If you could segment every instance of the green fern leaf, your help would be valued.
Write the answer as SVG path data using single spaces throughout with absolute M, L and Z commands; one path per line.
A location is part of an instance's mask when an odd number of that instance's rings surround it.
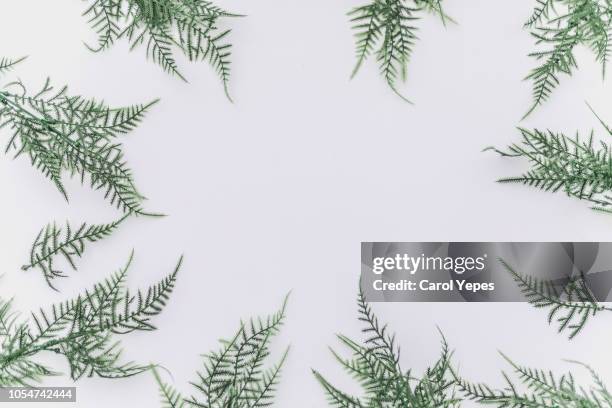
M 426 370 L 425 374 L 420 378 L 413 377 L 410 371 L 403 371 L 399 362 L 400 350 L 395 344 L 395 337 L 387 333 L 387 327 L 380 324 L 360 290 L 358 298 L 359 320 L 365 324 L 363 331 L 366 339 L 362 342 L 357 342 L 343 335 L 338 335 L 339 340 L 352 354 L 352 358 L 345 358 L 332 349 L 333 356 L 347 372 L 358 381 L 365 393 L 361 399 L 337 388 L 321 374 L 313 369 L 315 377 L 324 389 L 331 406 L 347 408 L 412 407 L 439 407 L 450 408 L 459 406 L 460 400 L 455 397 L 453 381 L 449 378 L 451 354 L 445 339 L 442 335 L 442 352 L 437 362 Z
M 31 163 L 53 182 L 67 200 L 68 196 L 62 181 L 62 176 L 65 172 L 72 176 L 78 176 L 83 184 L 87 183 L 95 190 L 101 190 L 109 202 L 126 213 L 145 215 L 152 215 L 145 212 L 142 206 L 144 198 L 135 187 L 132 174 L 124 158 L 121 144 L 116 141 L 118 136 L 128 133 L 137 127 L 150 107 L 157 102 L 116 109 L 110 108 L 100 102 L 80 97 L 69 96 L 65 87 L 55 92 L 48 79 L 40 92 L 30 96 L 21 81 L 10 84 L 9 89 L 0 92 L 0 129 L 8 129 L 12 134 L 6 148 L 6 152 L 15 151 L 15 157 L 24 155 L 29 156 Z
M 39 383 L 44 377 L 57 374 L 35 361 L 39 354 L 49 352 L 64 356 L 69 365 L 71 378 L 76 380 L 84 376 L 97 376 L 105 378 L 120 378 L 132 376 L 149 370 L 149 366 L 130 362 L 120 363 L 122 351 L 119 342 L 114 339 L 117 334 L 125 334 L 133 331 L 154 330 L 151 319 L 162 311 L 174 287 L 181 262 L 179 262 L 173 272 L 157 284 L 152 286 L 146 291 L 138 291 L 132 296 L 125 287 L 125 279 L 132 260 L 132 255 L 126 266 L 101 283 L 96 284 L 92 289 L 74 299 L 54 305 L 47 311 L 42 309 L 32 314 L 29 322 L 17 323 L 17 317 L 10 312 L 10 303 L 0 300 L 0 381 L 4 387 Z
M 612 153 L 610 147 L 604 142 L 596 143 L 592 132 L 588 138 L 582 138 L 578 135 L 572 137 L 550 131 L 519 129 L 522 137 L 521 142 L 511 145 L 506 152 L 493 148 L 489 148 L 484 150 L 493 150 L 505 157 L 519 157 L 527 159 L 531 165 L 531 169 L 522 175 L 517 177 L 502 178 L 498 182 L 505 183 L 518 183 L 551 192 L 563 192 L 568 195 L 591 203 L 595 209 L 606 210 L 612 205 L 612 198 L 610 194 L 612 187 Z M 610 132 L 606 124 L 602 122 L 603 126 Z
M 584 45 L 592 49 L 596 56 L 597 61 L 602 65 L 602 72 L 604 76 L 610 53 L 610 33 L 612 29 L 612 6 L 608 1 L 590 0 L 537 0 L 537 4 L 532 15 L 524 26 L 530 29 L 538 49 L 528 55 L 541 63 L 529 73 L 525 79 L 533 82 L 533 103 L 523 118 L 527 117 L 538 107 L 548 100 L 555 89 L 560 83 L 562 75 L 571 75 L 578 67 L 574 52 L 577 45 Z
M 524 26 L 527 27 L 532 27 L 537 24 L 542 22 L 546 19 L 555 11 L 554 8 L 556 0 L 536 0 L 537 4 L 532 14 L 526 22 Z
M 407 102 L 412 103 L 398 91 L 397 84 L 398 80 L 405 81 L 407 77 L 407 67 L 417 39 L 415 22 L 419 19 L 422 12 L 429 12 L 440 16 L 443 22 L 452 21 L 444 12 L 441 5 L 441 0 L 374 0 L 370 3 L 350 10 L 349 15 L 355 37 L 356 45 L 357 62 L 351 76 L 355 76 L 364 62 L 370 55 L 375 54 L 381 75 L 391 90 Z
M 486 405 L 492 405 L 502 408 L 554 408 L 558 407 L 577 408 L 599 408 L 610 405 L 612 401 L 612 396 L 607 390 L 594 370 L 581 363 L 576 363 L 588 369 L 592 376 L 596 387 L 585 388 L 577 385 L 572 374 L 568 373 L 557 377 L 554 372 L 520 366 L 502 354 L 511 367 L 518 381 L 513 381 L 508 374 L 502 373 L 507 386 L 502 390 L 497 390 L 485 384 L 474 384 L 459 377 L 455 371 L 451 370 L 454 382 L 467 399 L 473 400 Z
M 76 258 L 82 257 L 88 243 L 92 243 L 104 239 L 114 232 L 129 215 L 124 215 L 122 218 L 109 224 L 91 225 L 84 223 L 75 229 L 67 221 L 64 228 L 58 227 L 55 223 L 49 224 L 39 232 L 31 248 L 29 263 L 23 266 L 22 270 L 26 271 L 33 268 L 39 269 L 43 274 L 48 284 L 53 288 L 52 281 L 57 278 L 66 277 L 66 272 L 56 268 L 55 261 L 57 257 L 62 257 L 73 270 L 77 271 Z
M 23 57 L 15 60 L 3 57 L 0 57 L 0 74 L 6 73 L 8 71 L 21 62 L 27 58 Z
M 186 405 L 182 395 L 176 390 L 172 387 L 165 383 L 161 378 L 157 369 L 153 368 L 152 372 L 158 386 L 162 403 L 162 408 L 184 408 Z
M 118 39 L 126 38 L 132 50 L 141 46 L 145 47 L 147 57 L 163 68 L 163 70 L 186 81 L 179 69 L 175 54 L 178 50 L 191 61 L 207 61 L 217 73 L 223 84 L 226 94 L 229 99 L 229 91 L 231 44 L 226 42 L 231 30 L 218 28 L 220 23 L 226 17 L 239 17 L 222 9 L 205 0 L 96 0 L 83 12 L 92 28 L 98 36 L 98 46 L 88 46 L 90 50 L 97 52 L 110 48 Z
M 270 355 L 269 345 L 272 338 L 276 336 L 284 322 L 286 315 L 287 298 L 286 297 L 281 310 L 265 319 L 252 320 L 247 324 L 243 324 L 232 339 L 222 341 L 223 346 L 220 351 L 210 353 L 205 356 L 204 369 L 198 373 L 198 379 L 191 383 L 198 395 L 185 398 L 177 391 L 161 380 L 158 372 L 154 371 L 154 375 L 159 388 L 162 403 L 165 408 L 201 407 L 214 408 L 256 408 L 272 406 L 279 381 L 282 368 L 286 360 L 289 349 L 284 352 L 279 362 L 269 368 L 265 368 L 265 361 Z
M 568 331 L 570 340 L 579 334 L 591 318 L 603 311 L 612 311 L 611 309 L 598 303 L 582 278 L 572 279 L 567 282 L 560 288 L 554 282 L 538 279 L 518 272 L 502 259 L 498 260 L 512 276 L 529 303 L 538 308 L 549 310 L 548 319 L 549 324 L 557 323 L 559 333 Z

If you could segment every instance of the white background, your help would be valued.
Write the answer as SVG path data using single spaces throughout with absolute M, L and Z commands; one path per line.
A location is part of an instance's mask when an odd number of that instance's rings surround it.
M 20 272 L 35 234 L 48 220 L 106 222 L 119 217 L 98 194 L 69 181 L 70 204 L 24 159 L 0 161 L 0 237 L 1 297 L 14 297 L 14 307 L 23 313 L 73 296 L 123 265 L 132 247 L 137 251 L 129 283 L 136 288 L 157 280 L 170 271 L 180 254 L 187 256 L 176 290 L 165 312 L 156 321 L 159 331 L 124 336 L 125 360 L 160 363 L 172 371 L 174 384 L 185 393 L 201 364 L 200 354 L 218 347 L 217 339 L 231 336 L 242 318 L 274 312 L 287 292 L 292 289 L 287 325 L 275 343 L 276 356 L 289 342 L 292 347 L 278 395 L 276 407 L 326 407 L 325 396 L 309 370 L 316 367 L 338 385 L 358 390 L 332 359 L 327 347 L 335 344 L 335 332 L 359 337 L 355 302 L 362 241 L 609 241 L 612 237 L 612 217 L 591 212 L 583 202 L 518 186 L 498 185 L 493 180 L 524 171 L 525 163 L 505 160 L 480 150 L 488 145 L 504 146 L 518 139 L 517 126 L 549 128 L 568 132 L 601 130 L 583 102 L 587 99 L 603 117 L 612 121 L 611 82 L 604 83 L 589 51 L 578 50 L 579 71 L 571 78 L 564 78 L 553 99 L 524 122 L 519 121 L 531 101 L 530 84 L 521 80 L 534 64 L 527 56 L 534 42 L 522 27 L 533 1 L 447 0 L 447 10 L 460 24 L 444 29 L 433 16 L 419 22 L 421 36 L 409 67 L 409 81 L 400 89 L 417 104 L 410 107 L 387 89 L 373 60 L 365 64 L 356 79 L 348 81 L 354 62 L 353 39 L 345 13 L 360 1 L 223 1 L 224 6 L 249 17 L 229 21 L 234 49 L 231 89 L 235 104 L 226 101 L 220 83 L 206 63 L 190 64 L 180 57 L 179 62 L 190 83 L 186 85 L 145 60 L 143 48 L 131 53 L 123 41 L 104 54 L 91 54 L 82 44 L 96 40 L 81 14 L 87 4 L 77 1 L 5 0 L 0 15 L 1 55 L 31 57 L 4 80 L 20 77 L 34 89 L 49 75 L 57 85 L 69 84 L 73 93 L 102 99 L 115 106 L 162 99 L 139 128 L 125 139 L 125 151 L 140 190 L 148 196 L 147 209 L 170 214 L 166 219 L 132 219 L 112 238 L 89 248 L 78 273 L 60 283 L 61 294 L 50 291 L 37 271 Z M 545 324 L 545 314 L 523 304 L 390 304 L 374 306 L 381 319 L 389 323 L 403 346 L 403 364 L 419 373 L 436 359 L 439 350 L 437 325 L 445 332 L 465 377 L 502 386 L 500 370 L 508 368 L 497 353 L 498 349 L 526 365 L 558 370 L 568 368 L 563 357 L 591 363 L 609 384 L 612 380 L 609 352 L 612 316 L 600 316 L 579 339 L 569 342 Z M 78 383 L 79 407 L 159 407 L 155 381 L 147 374 L 127 380 L 84 379 Z M 46 385 L 71 385 L 66 376 L 47 380 Z M 62 358 L 43 357 L 55 367 L 68 369 Z

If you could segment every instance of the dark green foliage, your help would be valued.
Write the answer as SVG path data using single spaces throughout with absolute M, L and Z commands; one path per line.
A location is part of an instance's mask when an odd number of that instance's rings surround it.
M 415 23 L 425 11 L 440 16 L 443 22 L 452 21 L 444 12 L 441 5 L 442 0 L 372 0 L 371 3 L 355 8 L 349 13 L 355 34 L 357 62 L 351 76 L 355 76 L 363 63 L 374 52 L 380 68 L 381 74 L 391 89 L 406 101 L 410 102 L 397 91 L 397 79 L 406 80 L 407 66 L 417 39 Z
M 119 378 L 132 376 L 148 370 L 149 366 L 120 362 L 121 346 L 114 336 L 137 331 L 148 331 L 156 329 L 150 320 L 162 311 L 174 287 L 181 262 L 176 267 L 172 273 L 145 291 L 130 292 L 126 287 L 127 272 L 132 260 L 132 255 L 126 266 L 101 283 L 96 284 L 92 289 L 72 300 L 55 305 L 50 310 L 32 313 L 30 322 L 18 322 L 18 316 L 10 310 L 10 302 L 0 300 L 0 386 L 30 385 L 40 382 L 42 378 L 56 373 L 36 361 L 38 353 L 49 352 L 63 355 L 69 364 L 71 378 L 76 380 L 84 376 L 96 376 L 108 378 Z
M 539 65 L 530 72 L 526 79 L 533 82 L 533 104 L 525 115 L 525 118 L 549 98 L 553 91 L 559 84 L 561 75 L 571 75 L 574 69 L 578 68 L 575 56 L 576 46 L 583 45 L 591 49 L 595 55 L 596 60 L 601 64 L 604 78 L 610 54 L 610 43 L 612 32 L 612 3 L 608 0 L 537 0 L 537 6 L 525 26 L 529 27 L 539 49 L 528 55 L 536 59 Z
M 176 48 L 192 61 L 208 61 L 222 81 L 229 99 L 228 86 L 230 67 L 231 45 L 226 41 L 230 30 L 223 30 L 218 27 L 221 18 L 238 16 L 227 12 L 205 0 L 92 0 L 91 4 L 84 13 L 92 27 L 98 35 L 98 45 L 89 48 L 96 52 L 110 48 L 118 39 L 128 39 L 132 49 L 142 46 L 146 47 L 146 55 L 162 67 L 165 71 L 184 79 L 178 68 L 173 52 Z
M 507 152 L 492 148 L 485 150 L 493 150 L 505 157 L 519 157 L 527 159 L 531 165 L 531 169 L 526 173 L 518 177 L 501 178 L 498 182 L 505 183 L 520 183 L 547 191 L 555 192 L 562 191 L 568 195 L 590 202 L 597 211 L 611 212 L 612 198 L 610 194 L 612 187 L 612 152 L 608 144 L 594 141 L 594 131 L 585 139 L 577 135 L 571 138 L 562 133 L 555 133 L 549 130 L 543 131 L 536 129 L 532 131 L 520 128 L 522 142 L 510 145 Z M 610 128 L 601 121 L 608 134 L 612 135 Z
M 332 350 L 334 357 L 361 385 L 365 394 L 362 398 L 353 396 L 335 387 L 318 372 L 314 370 L 314 375 L 323 387 L 332 406 L 347 408 L 377 408 L 381 407 L 406 408 L 425 408 L 438 407 L 443 408 L 458 407 L 460 401 L 455 397 L 452 382 L 449 378 L 451 353 L 444 338 L 442 338 L 442 352 L 437 362 L 426 371 L 422 378 L 415 378 L 410 370 L 404 371 L 400 365 L 400 349 L 395 343 L 395 336 L 389 334 L 386 325 L 382 327 L 361 293 L 358 298 L 359 320 L 365 324 L 363 331 L 367 337 L 364 342 L 359 343 L 343 335 L 337 335 L 340 342 L 352 352 L 353 358 L 346 358 Z
M 58 227 L 55 223 L 49 224 L 39 232 L 31 248 L 29 263 L 21 268 L 26 271 L 32 268 L 38 268 L 43 274 L 48 284 L 53 288 L 52 281 L 57 278 L 66 277 L 66 273 L 55 266 L 55 261 L 57 257 L 63 258 L 73 270 L 77 270 L 75 259 L 82 257 L 88 243 L 96 242 L 112 234 L 129 215 L 125 215 L 120 219 L 109 224 L 91 225 L 84 223 L 75 229 L 67 222 L 64 228 Z
M 89 184 L 93 190 L 101 190 L 108 201 L 125 214 L 120 220 L 109 224 L 89 226 L 85 223 L 74 230 L 68 222 L 63 229 L 51 223 L 39 233 L 32 246 L 29 263 L 23 267 L 24 271 L 36 267 L 40 269 L 50 285 L 52 280 L 66 274 L 54 266 L 55 257 L 61 255 L 76 270 L 74 259 L 82 256 L 86 243 L 97 241 L 112 234 L 128 215 L 159 216 L 145 211 L 143 205 L 144 198 L 135 186 L 131 170 L 126 163 L 118 137 L 128 133 L 137 127 L 150 107 L 157 102 L 121 108 L 110 108 L 103 103 L 77 96 L 69 96 L 65 87 L 56 92 L 48 79 L 41 90 L 34 94 L 29 94 L 24 84 L 19 81 L 8 84 L 5 88 L 0 90 L 0 130 L 5 130 L 11 135 L 5 149 L 7 153 L 14 152 L 15 157 L 28 156 L 33 166 L 51 180 L 68 201 L 68 195 L 62 180 L 65 173 L 72 177 L 77 176 L 83 184 Z M 0 73 L 13 67 L 24 58 L 16 60 L 0 59 Z
M 28 93 L 25 86 L 20 82 L 13 82 L 0 92 L 0 129 L 5 129 L 12 133 L 6 148 L 6 152 L 14 152 L 15 157 L 24 155 L 29 157 L 33 165 L 55 184 L 64 197 L 68 197 L 61 178 L 65 172 L 73 176 L 78 176 L 83 184 L 88 182 L 93 189 L 103 191 L 109 202 L 126 213 L 147 215 L 142 208 L 143 197 L 137 190 L 134 184 L 132 173 L 124 159 L 121 144 L 117 140 L 118 136 L 129 132 L 138 126 L 147 111 L 157 101 L 147 104 L 115 109 L 107 107 L 104 103 L 77 96 L 68 96 L 66 86 L 55 92 L 48 79 L 40 92 L 32 95 Z
M 186 398 L 162 380 L 156 371 L 155 376 L 164 408 L 200 407 L 213 408 L 246 408 L 267 407 L 273 404 L 274 395 L 280 378 L 280 373 L 289 351 L 288 347 L 278 363 L 269 368 L 264 367 L 265 361 L 270 355 L 269 346 L 271 341 L 278 333 L 284 322 L 287 302 L 286 298 L 280 311 L 265 319 L 252 320 L 247 324 L 243 324 L 231 340 L 222 341 L 223 346 L 219 351 L 210 353 L 205 356 L 204 367 L 198 374 L 198 379 L 191 383 L 198 395 Z
M 600 378 L 594 370 L 582 363 L 572 362 L 588 369 L 595 384 L 588 388 L 579 386 L 571 373 L 557 376 L 550 371 L 519 366 L 504 356 L 511 366 L 517 378 L 518 386 L 507 373 L 502 373 L 507 386 L 502 390 L 494 389 L 485 384 L 472 384 L 460 378 L 453 372 L 458 388 L 462 390 L 466 397 L 482 404 L 491 405 L 501 408 L 599 408 L 612 406 L 612 397 Z
M 558 324 L 558 332 L 568 332 L 570 340 L 581 332 L 591 318 L 603 311 L 612 311 L 611 309 L 598 303 L 584 281 L 581 277 L 571 279 L 561 285 L 556 284 L 550 281 L 538 279 L 531 276 L 524 275 L 518 272 L 502 259 L 499 259 L 503 266 L 509 271 L 530 304 L 537 308 L 549 310 L 548 319 L 549 324 Z

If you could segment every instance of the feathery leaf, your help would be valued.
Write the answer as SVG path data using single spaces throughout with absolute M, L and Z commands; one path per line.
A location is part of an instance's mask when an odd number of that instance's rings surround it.
M 455 398 L 452 383 L 449 379 L 450 361 L 451 355 L 446 340 L 442 336 L 442 354 L 434 365 L 428 368 L 421 378 L 413 377 L 410 371 L 403 371 L 400 365 L 400 349 L 395 343 L 395 337 L 389 333 L 386 325 L 381 325 L 360 290 L 358 298 L 359 320 L 365 324 L 363 331 L 366 337 L 363 342 L 356 342 L 343 335 L 338 335 L 339 340 L 352 354 L 352 358 L 345 358 L 332 349 L 332 353 L 340 365 L 354 378 L 359 382 L 365 393 L 363 398 L 353 396 L 337 388 L 317 371 L 313 370 L 313 373 L 325 391 L 331 406 L 346 408 L 376 408 L 380 407 L 417 408 L 439 407 L 444 408 L 458 407 L 459 401 Z
M 598 303 L 582 277 L 572 278 L 560 283 L 556 283 L 549 280 L 543 280 L 527 275 L 522 274 L 518 272 L 504 260 L 498 260 L 512 276 L 529 303 L 537 308 L 549 310 L 548 319 L 549 324 L 557 323 L 559 333 L 567 331 L 571 340 L 581 332 L 591 318 L 603 311 L 612 311 L 612 309 Z
M 27 57 L 23 57 L 15 60 L 4 57 L 0 57 L 0 74 L 2 74 L 10 70 L 16 65 L 23 61 Z
M 137 291 L 132 295 L 124 285 L 132 259 L 131 255 L 127 265 L 105 280 L 76 298 L 54 305 L 50 309 L 33 312 L 29 321 L 19 323 L 16 315 L 10 312 L 10 302 L 0 301 L 0 386 L 28 385 L 38 383 L 45 377 L 56 373 L 36 361 L 36 357 L 42 352 L 50 352 L 64 356 L 69 364 L 71 378 L 76 380 L 84 376 L 97 376 L 105 378 L 119 378 L 132 376 L 146 371 L 151 367 L 130 362 L 120 363 L 121 351 L 120 343 L 115 339 L 115 335 L 156 329 L 150 320 L 162 311 L 173 290 L 181 264 L 182 258 L 172 273 L 145 291 Z
M 609 193 L 612 189 L 612 147 L 602 141 L 597 144 L 592 131 L 588 138 L 581 138 L 578 134 L 574 137 L 569 137 L 562 133 L 556 133 L 552 131 L 530 130 L 520 128 L 522 139 L 520 143 L 512 144 L 506 152 L 495 148 L 488 148 L 484 150 L 492 150 L 504 157 L 519 157 L 527 159 L 531 165 L 531 170 L 518 177 L 501 178 L 498 182 L 505 183 L 518 183 L 538 188 L 545 191 L 556 192 L 561 191 L 570 196 L 590 202 L 594 209 L 607 211 L 612 203 L 612 197 Z M 609 134 L 610 129 L 602 122 Z
M 539 64 L 524 78 L 533 82 L 533 103 L 523 118 L 527 117 L 538 107 L 548 100 L 554 90 L 559 84 L 563 75 L 571 75 L 578 66 L 575 57 L 575 48 L 579 45 L 587 46 L 594 52 L 596 59 L 602 66 L 602 72 L 604 77 L 610 53 L 610 43 L 612 32 L 612 4 L 607 0 L 537 0 L 537 5 L 532 15 L 524 26 L 530 28 L 536 44 L 537 50 L 529 53 Z
M 280 311 L 264 319 L 251 320 L 248 324 L 243 324 L 231 340 L 223 340 L 221 350 L 206 355 L 203 370 L 197 373 L 198 379 L 191 384 L 198 394 L 185 398 L 177 391 L 162 380 L 157 372 L 154 373 L 164 408 L 204 407 L 209 408 L 254 408 L 272 406 L 280 376 L 281 370 L 286 360 L 289 349 L 285 350 L 279 362 L 268 368 L 265 367 L 265 361 L 270 355 L 269 345 L 272 339 L 278 334 L 286 316 L 287 296 Z
M 57 278 L 66 277 L 67 273 L 55 267 L 55 260 L 59 257 L 63 258 L 73 270 L 77 270 L 75 258 L 80 258 L 82 257 L 88 243 L 92 243 L 103 239 L 112 234 L 130 214 L 126 214 L 120 219 L 108 224 L 90 225 L 86 223 L 81 224 L 78 228 L 73 228 L 67 221 L 64 228 L 58 227 L 55 223 L 49 224 L 39 232 L 34 242 L 30 251 L 29 263 L 23 266 L 22 270 L 26 271 L 33 268 L 39 269 L 43 274 L 48 284 L 53 288 L 52 281 Z
M 502 373 L 507 386 L 502 390 L 495 389 L 485 384 L 474 384 L 459 377 L 455 371 L 451 370 L 456 385 L 467 398 L 486 405 L 491 405 L 501 408 L 600 408 L 612 406 L 612 397 L 593 369 L 581 363 L 576 363 L 586 368 L 592 376 L 595 385 L 588 388 L 577 385 L 571 372 L 558 376 L 551 371 L 530 368 L 518 365 L 502 354 L 504 358 L 510 364 L 519 384 L 516 384 L 507 373 Z
M 97 52 L 110 48 L 117 40 L 126 39 L 130 44 L 131 50 L 141 46 L 145 48 L 147 57 L 162 67 L 165 71 L 182 79 L 186 80 L 180 71 L 174 55 L 177 49 L 191 61 L 207 61 L 216 72 L 223 83 L 226 94 L 230 100 L 228 87 L 230 75 L 231 44 L 226 41 L 230 30 L 218 28 L 223 18 L 239 16 L 228 12 L 205 0 L 92 0 L 91 4 L 83 13 L 98 36 L 98 42 L 96 46 L 87 45 L 90 50 Z
M 374 53 L 378 62 L 381 75 L 393 92 L 406 101 L 412 103 L 397 90 L 397 79 L 405 81 L 407 76 L 407 68 L 417 37 L 417 28 L 414 24 L 423 11 L 439 15 L 443 22 L 452 21 L 444 12 L 441 5 L 441 0 L 373 0 L 369 3 L 355 8 L 348 13 L 355 34 L 357 62 L 351 76 L 355 76 L 366 59 Z
M 125 162 L 121 144 L 116 140 L 118 136 L 128 133 L 137 127 L 150 107 L 157 102 L 115 109 L 107 107 L 104 103 L 77 96 L 68 96 L 66 86 L 55 92 L 48 79 L 41 90 L 33 95 L 29 95 L 23 83 L 16 81 L 0 92 L 0 129 L 5 129 L 12 133 L 6 148 L 6 152 L 15 151 L 15 157 L 24 155 L 29 157 L 32 165 L 53 182 L 67 200 L 68 196 L 62 181 L 62 176 L 66 172 L 72 176 L 78 176 L 83 184 L 88 183 L 93 189 L 103 191 L 106 198 L 112 204 L 126 213 L 148 215 L 142 207 L 143 196 L 136 189 L 131 171 Z

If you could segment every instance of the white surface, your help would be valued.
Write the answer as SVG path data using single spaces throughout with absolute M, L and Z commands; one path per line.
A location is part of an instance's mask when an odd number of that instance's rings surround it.
M 525 170 L 525 165 L 479 151 L 489 145 L 503 146 L 518 139 L 516 128 L 531 99 L 530 83 L 520 81 L 534 64 L 527 56 L 533 42 L 522 26 L 532 2 L 449 0 L 446 9 L 461 24 L 444 30 L 434 18 L 425 19 L 403 92 L 417 104 L 409 107 L 386 88 L 373 61 L 366 63 L 355 81 L 348 80 L 354 62 L 353 39 L 345 13 L 359 1 L 223 1 L 226 6 L 249 17 L 233 21 L 234 60 L 231 87 L 236 104 L 229 104 L 216 77 L 206 64 L 179 62 L 191 84 L 172 78 L 144 59 L 144 49 L 129 53 L 123 41 L 107 53 L 92 55 L 81 44 L 95 39 L 81 15 L 85 5 L 78 1 L 11 0 L 3 2 L 0 18 L 1 56 L 31 56 L 14 74 L 35 88 L 49 75 L 59 84 L 69 83 L 73 92 L 121 105 L 163 98 L 138 130 L 125 139 L 125 150 L 140 189 L 150 198 L 146 208 L 171 215 L 163 220 L 131 219 L 117 235 L 87 252 L 78 275 L 61 283 L 61 294 L 50 292 L 37 272 L 22 273 L 19 269 L 39 228 L 51 220 L 106 222 L 117 216 L 96 193 L 70 182 L 71 205 L 24 160 L 0 160 L 0 238 L 1 296 L 15 298 L 15 307 L 23 312 L 73 296 L 122 265 L 133 247 L 137 254 L 129 283 L 140 288 L 168 273 L 181 252 L 187 256 L 174 297 L 157 323 L 160 331 L 125 336 L 126 359 L 159 362 L 172 371 L 177 386 L 185 392 L 201 362 L 199 355 L 217 346 L 217 338 L 231 336 L 241 318 L 275 311 L 286 292 L 293 288 L 287 325 L 275 346 L 292 345 L 276 406 L 298 408 L 326 406 L 324 394 L 309 371 L 318 368 L 334 382 L 351 388 L 352 382 L 334 362 L 327 349 L 337 332 L 359 336 L 355 302 L 361 241 L 573 241 L 612 240 L 612 218 L 591 212 L 583 202 L 518 186 L 497 185 L 493 180 Z M 498 348 L 526 365 L 566 369 L 562 357 L 590 362 L 611 383 L 612 371 L 608 362 L 612 316 L 601 316 L 572 344 L 546 325 L 545 316 L 522 304 L 391 304 L 375 306 L 380 318 L 391 325 L 403 345 L 405 364 L 420 371 L 436 358 L 438 350 L 437 324 L 443 329 L 467 378 L 501 385 L 500 368 L 507 368 L 497 353 Z M 585 132 L 598 125 L 584 104 L 587 99 L 604 117 L 612 120 L 610 80 L 604 85 L 590 52 L 579 52 L 580 71 L 565 79 L 553 99 L 520 125 Z M 78 407 L 158 407 L 154 379 L 146 375 L 123 381 L 80 380 Z M 69 385 L 64 377 L 48 380 L 48 385 Z M 68 368 L 60 358 L 55 365 Z

